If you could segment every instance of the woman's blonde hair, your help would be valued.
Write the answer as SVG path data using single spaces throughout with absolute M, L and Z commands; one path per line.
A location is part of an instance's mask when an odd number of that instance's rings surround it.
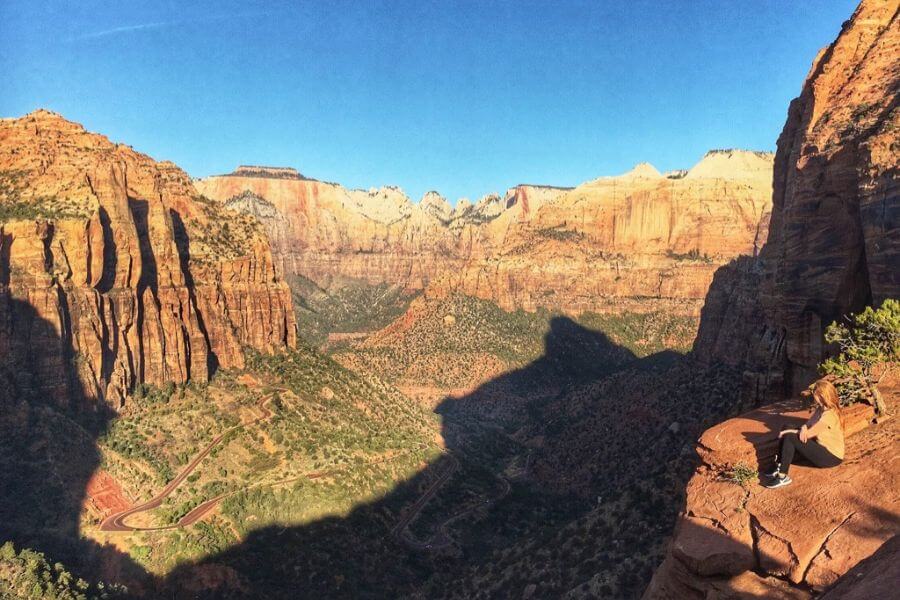
M 811 394 L 816 404 L 827 410 L 834 410 L 838 416 L 842 429 L 843 427 L 843 417 L 839 395 L 834 385 L 826 379 L 820 379 L 811 386 Z

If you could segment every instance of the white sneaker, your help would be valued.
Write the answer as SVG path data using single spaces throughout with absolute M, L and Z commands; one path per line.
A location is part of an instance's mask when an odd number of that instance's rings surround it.
M 772 489 L 783 487 L 792 484 L 792 479 L 787 475 L 779 475 L 774 477 L 771 481 L 764 484 L 765 487 Z

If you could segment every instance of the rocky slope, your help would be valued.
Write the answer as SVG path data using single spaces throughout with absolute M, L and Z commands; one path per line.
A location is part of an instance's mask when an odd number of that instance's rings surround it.
M 195 182 L 200 192 L 227 205 L 262 216 L 272 238 L 273 252 L 287 273 L 307 277 L 325 288 L 334 277 L 349 277 L 372 284 L 388 283 L 444 295 L 452 291 L 494 301 L 505 309 L 546 307 L 570 311 L 669 310 L 696 315 L 716 268 L 736 256 L 756 253 L 767 232 L 771 190 L 771 154 L 727 150 L 711 152 L 688 172 L 664 176 L 647 164 L 621 176 L 602 178 L 572 189 L 525 185 L 510 189 L 504 197 L 488 195 L 474 205 L 462 200 L 454 210 L 436 192 L 430 192 L 416 205 L 396 188 L 361 191 L 260 168 L 242 168 L 229 175 L 212 177 Z
M 750 400 L 778 397 L 804 387 L 815 374 L 815 366 L 824 357 L 823 330 L 828 324 L 865 306 L 900 296 L 900 186 L 898 182 L 900 65 L 896 59 L 900 38 L 897 2 L 863 1 L 834 43 L 818 54 L 799 97 L 791 103 L 775 159 L 773 210 L 767 241 L 758 260 L 742 260 L 716 275 L 717 284 L 711 288 L 695 348 L 702 357 L 745 366 L 745 390 Z
M 795 426 L 810 415 L 798 401 L 771 405 L 725 422 L 705 432 L 697 445 L 703 463 L 688 484 L 686 502 L 667 556 L 644 597 L 648 599 L 718 597 L 745 597 L 739 594 L 760 594 L 766 597 L 807 598 L 830 587 L 858 563 L 876 552 L 883 543 L 900 533 L 900 501 L 895 494 L 900 482 L 900 467 L 896 460 L 896 440 L 900 429 L 896 419 L 865 429 L 872 408 L 859 404 L 844 410 L 848 435 L 846 461 L 830 471 L 797 465 L 791 469 L 795 484 L 785 489 L 769 490 L 760 486 L 755 476 L 741 484 L 728 475 L 738 465 L 769 467 L 774 455 L 777 433 L 782 426 Z M 898 400 L 896 381 L 885 386 L 884 393 L 894 407 Z
M 294 345 L 296 333 L 290 295 L 273 262 L 265 233 L 255 220 L 200 198 L 186 174 L 171 163 L 159 162 L 44 110 L 23 117 L 0 120 L 0 354 L 6 356 L 3 389 L 11 398 L 30 392 L 51 396 L 61 405 L 81 395 L 118 407 L 136 383 L 161 384 L 206 380 L 213 368 L 243 366 L 243 346 L 269 351 Z
M 702 314 L 694 355 L 708 363 L 743 367 L 743 400 L 750 404 L 791 395 L 816 375 L 816 366 L 828 351 L 823 340 L 824 327 L 847 314 L 900 295 L 900 241 L 898 189 L 900 67 L 896 60 L 900 39 L 899 3 L 863 0 L 832 45 L 817 56 L 800 96 L 792 102 L 776 153 L 773 210 L 767 242 L 759 257 L 738 259 L 717 272 Z M 687 486 L 686 501 L 666 558 L 658 570 L 644 598 L 808 598 L 833 586 L 825 597 L 889 597 L 891 590 L 878 566 L 896 562 L 898 515 L 897 423 L 895 419 L 866 428 L 872 410 L 859 405 L 846 409 L 847 453 L 844 463 L 831 471 L 797 467 L 794 486 L 770 491 L 760 487 L 752 470 L 770 467 L 778 429 L 799 424 L 809 414 L 795 401 L 770 404 L 712 428 L 701 437 L 697 447 L 702 462 Z M 897 380 L 886 380 L 881 390 L 896 413 Z

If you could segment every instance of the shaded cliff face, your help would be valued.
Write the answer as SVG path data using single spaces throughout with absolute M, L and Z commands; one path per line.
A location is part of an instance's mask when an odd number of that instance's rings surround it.
M 759 257 L 739 259 L 717 271 L 703 310 L 694 354 L 707 362 L 743 366 L 743 401 L 752 404 L 785 397 L 810 382 L 826 352 L 822 336 L 826 325 L 866 306 L 900 295 L 900 205 L 898 191 L 900 65 L 896 61 L 900 38 L 897 2 L 863 1 L 833 44 L 818 54 L 800 96 L 791 103 L 775 161 L 773 212 L 767 242 Z M 873 597 L 872 592 L 889 593 L 883 577 L 871 575 L 872 564 L 895 558 L 898 530 L 896 423 L 890 421 L 869 427 L 872 407 L 858 404 L 843 410 L 848 452 L 843 463 L 832 470 L 792 467 L 793 486 L 775 491 L 761 488 L 755 476 L 739 485 L 728 474 L 737 464 L 763 472 L 773 464 L 780 429 L 800 426 L 810 415 L 796 399 L 760 408 L 707 430 L 696 445 L 702 461 L 687 486 L 685 505 L 668 552 L 645 595 L 646 599 L 732 597 L 808 598 L 834 585 L 828 597 Z M 897 380 L 887 377 L 880 389 L 890 404 L 898 401 Z
M 768 238 L 759 263 L 721 274 L 722 287 L 711 290 L 707 308 L 712 326 L 702 325 L 696 347 L 699 353 L 713 360 L 748 363 L 747 384 L 759 398 L 802 388 L 815 374 L 815 366 L 824 357 L 823 330 L 830 323 L 864 307 L 900 295 L 900 190 L 898 183 L 900 112 L 898 105 L 900 67 L 896 59 L 900 36 L 897 2 L 862 2 L 835 42 L 818 54 L 799 97 L 791 103 L 775 159 L 773 209 Z M 730 340 L 737 340 L 751 351 L 734 353 Z M 724 315 L 756 315 L 756 319 L 723 319 Z
M 439 295 L 456 292 L 494 301 L 505 309 L 545 307 L 570 311 L 668 310 L 697 315 L 716 267 L 739 255 L 755 254 L 766 234 L 771 200 L 771 155 L 740 151 L 713 151 L 688 172 L 665 177 L 646 164 L 624 175 L 598 179 L 573 189 L 523 185 L 510 189 L 505 196 L 487 196 L 474 205 L 463 201 L 454 210 L 438 194 L 430 192 L 416 205 L 395 188 L 365 191 L 345 189 L 338 185 L 241 169 L 230 175 L 202 179 L 195 184 L 205 195 L 252 214 L 268 213 L 264 220 L 272 241 L 273 252 L 287 273 L 302 275 L 326 287 L 333 277 L 349 277 L 373 284 L 390 283 Z
M 243 345 L 269 351 L 295 344 L 295 328 L 290 296 L 273 263 L 264 231 L 254 219 L 200 198 L 186 174 L 170 163 L 160 163 L 44 110 L 20 118 L 0 120 L 0 351 L 30 368 L 32 381 L 17 380 L 7 384 L 47 393 L 61 404 L 70 401 L 70 388 L 85 388 L 87 395 L 119 407 L 133 385 L 205 380 L 216 366 L 243 366 Z M 16 307 L 26 305 L 34 308 L 35 318 L 25 318 Z M 69 365 L 73 366 L 81 385 L 65 380 Z M 24 356 L 27 348 L 43 348 L 39 356 Z

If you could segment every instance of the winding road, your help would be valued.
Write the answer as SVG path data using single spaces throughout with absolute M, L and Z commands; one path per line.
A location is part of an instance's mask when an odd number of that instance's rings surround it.
M 435 533 L 425 541 L 415 538 L 408 526 L 417 518 L 427 504 L 460 467 L 459 460 L 448 452 L 447 456 L 451 462 L 439 476 L 401 518 L 392 530 L 392 534 L 410 548 L 420 551 L 431 551 L 445 548 L 453 543 L 453 539 L 449 533 L 449 526 L 454 522 L 463 518 L 479 508 L 497 503 L 508 495 L 511 490 L 511 484 L 506 478 L 494 473 L 495 478 L 502 483 L 503 489 L 500 494 L 486 501 L 482 504 L 474 504 L 451 516 L 442 522 Z M 466 448 L 466 443 L 459 443 L 459 448 Z
M 105 518 L 99 526 L 100 531 L 113 532 L 156 531 L 174 529 L 191 525 L 208 513 L 215 505 L 225 497 L 234 492 L 225 493 L 204 502 L 196 507 L 184 516 L 175 524 L 153 527 L 137 527 L 126 524 L 125 520 L 133 515 L 151 510 L 160 506 L 171 493 L 194 471 L 199 464 L 229 433 L 270 418 L 273 413 L 263 405 L 273 398 L 275 394 L 269 394 L 258 401 L 256 406 L 262 411 L 262 415 L 247 423 L 242 423 L 227 430 L 218 435 L 171 481 L 155 496 L 148 501 L 111 515 Z
M 275 396 L 274 392 L 260 399 L 255 406 L 263 413 L 251 421 L 236 425 L 219 434 L 171 481 L 156 495 L 148 501 L 108 516 L 99 524 L 99 530 L 106 532 L 127 532 L 172 530 L 190 526 L 202 519 L 222 500 L 236 493 L 264 485 L 282 485 L 303 479 L 316 479 L 332 474 L 338 471 L 317 471 L 273 483 L 257 484 L 226 492 L 202 502 L 183 516 L 175 523 L 163 526 L 141 527 L 127 524 L 125 520 L 132 516 L 159 507 L 198 466 L 209 453 L 230 433 L 271 418 L 273 412 L 264 406 Z M 477 504 L 465 509 L 442 522 L 435 534 L 425 541 L 415 539 L 408 527 L 420 514 L 426 505 L 460 468 L 459 460 L 452 454 L 447 453 L 448 464 L 436 479 L 403 515 L 391 531 L 393 536 L 415 550 L 425 551 L 443 548 L 454 542 L 448 531 L 449 525 L 484 505 Z M 486 500 L 484 504 L 494 504 L 506 496 L 511 488 L 509 481 L 503 477 L 495 475 L 503 484 L 503 491 L 496 497 Z M 388 460 L 400 458 L 396 456 Z
M 219 503 L 226 498 L 239 492 L 265 486 L 279 486 L 295 482 L 302 479 L 313 480 L 339 473 L 347 467 L 321 471 L 314 471 L 279 481 L 254 484 L 226 492 L 204 501 L 180 518 L 176 523 L 164 526 L 142 527 L 129 525 L 124 521 L 134 515 L 159 507 L 165 500 L 199 465 L 206 456 L 231 432 L 268 419 L 273 415 L 264 405 L 276 395 L 272 393 L 260 399 L 255 406 L 262 411 L 262 415 L 251 421 L 234 426 L 218 435 L 170 482 L 155 496 L 146 502 L 106 517 L 99 526 L 100 531 L 111 532 L 163 531 L 187 527 L 201 520 Z M 453 468 L 442 476 L 442 481 L 436 482 L 430 496 L 420 500 L 419 511 L 458 467 L 454 458 Z M 370 461 L 370 464 L 379 464 L 396 460 L 412 452 L 425 449 L 428 444 L 421 444 L 415 448 L 388 458 Z M 283 388 L 276 388 L 276 391 L 290 391 Z

